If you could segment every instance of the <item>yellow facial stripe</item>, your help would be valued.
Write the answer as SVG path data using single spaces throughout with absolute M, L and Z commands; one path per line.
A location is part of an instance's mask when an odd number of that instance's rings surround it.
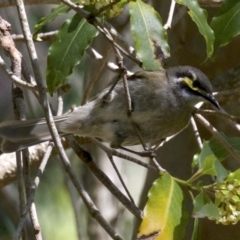
M 195 81 L 188 78 L 189 77 L 184 77 L 183 80 L 192 90 L 196 91 L 200 90 L 198 88 L 193 86 L 193 81 Z

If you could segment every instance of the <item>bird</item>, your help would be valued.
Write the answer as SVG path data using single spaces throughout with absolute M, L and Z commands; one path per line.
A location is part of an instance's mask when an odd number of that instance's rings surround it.
M 202 102 L 207 102 L 214 106 L 216 109 L 220 109 L 220 105 L 214 97 L 212 93 L 212 86 L 207 76 L 200 70 L 191 66 L 177 66 L 157 71 L 138 71 L 128 77 L 128 86 L 131 99 L 132 114 L 129 118 L 128 113 L 127 100 L 124 85 L 121 79 L 110 92 L 109 87 L 105 89 L 88 101 L 85 105 L 78 107 L 73 111 L 53 118 L 59 133 L 62 136 L 70 134 L 88 137 L 95 137 L 99 138 L 103 141 L 109 143 L 112 148 L 118 148 L 140 144 L 139 135 L 145 143 L 153 145 L 167 138 L 180 132 L 188 125 L 197 103 Z M 31 119 L 24 121 L 11 120 L 0 123 L 0 135 L 3 140 L 1 146 L 1 151 L 7 153 L 21 150 L 38 143 L 51 140 L 51 137 L 45 119 Z

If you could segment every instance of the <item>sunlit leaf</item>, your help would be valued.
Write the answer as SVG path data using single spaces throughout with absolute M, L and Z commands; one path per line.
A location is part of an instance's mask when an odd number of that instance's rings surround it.
M 209 155 L 209 156 L 205 158 L 204 164 L 202 169 L 202 173 L 205 174 L 215 176 L 216 174 L 216 173 L 213 167 L 216 157 L 213 155 Z
M 234 172 L 230 173 L 228 178 L 226 179 L 227 183 L 229 180 L 229 182 L 233 182 L 235 178 L 236 179 L 240 180 L 240 169 L 238 169 Z
M 209 59 L 212 55 L 214 50 L 213 46 L 214 44 L 214 33 L 207 21 L 207 12 L 199 6 L 198 1 L 196 0 L 175 0 L 176 2 L 185 6 L 188 8 L 188 13 L 192 19 L 196 24 L 198 28 L 200 33 L 204 36 L 206 43 L 207 52 L 207 56 Z
M 72 19 L 68 19 L 63 25 L 56 36 L 49 50 L 48 56 L 47 75 L 47 85 L 50 93 L 52 94 L 56 88 L 66 83 L 66 79 L 71 75 L 74 67 L 76 65 L 80 62 L 83 55 L 86 49 L 90 45 L 92 40 L 98 33 L 98 31 L 84 19 L 81 19 L 79 15 L 76 14 Z
M 199 160 L 199 167 L 201 170 L 201 175 L 207 175 L 216 176 L 217 178 L 217 182 L 221 182 L 222 181 L 228 176 L 229 172 L 229 171 L 225 169 L 212 150 L 210 146 L 210 142 L 209 141 L 205 141 L 203 144 L 203 148 L 198 158 Z
M 166 173 L 161 177 L 154 182 L 152 187 L 149 192 L 148 197 L 148 201 L 144 209 L 143 214 L 143 219 L 138 231 L 137 239 L 152 239 L 161 240 L 182 239 L 180 238 L 173 238 L 177 236 L 176 235 L 180 237 L 182 235 L 176 233 L 177 226 L 181 224 L 182 207 L 183 199 L 183 194 L 181 189 L 175 181 L 170 175 Z
M 164 55 L 164 57 L 168 57 L 170 54 L 169 46 L 167 40 L 166 30 L 163 28 L 162 21 L 158 13 L 149 5 L 140 0 L 136 0 L 135 2 L 129 2 L 130 10 L 131 30 L 133 34 L 134 42 L 134 46 L 136 51 L 137 57 L 141 60 L 143 64 L 143 68 L 147 70 L 160 70 L 162 67 L 159 59 L 156 59 L 155 53 L 156 49 L 160 47 Z

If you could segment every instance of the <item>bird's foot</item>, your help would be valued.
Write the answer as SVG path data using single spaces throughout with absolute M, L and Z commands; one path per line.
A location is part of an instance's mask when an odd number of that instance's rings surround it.
M 141 152 L 137 152 L 135 153 L 142 157 L 147 157 L 152 158 L 156 157 L 156 153 L 153 151 L 155 150 L 149 149 Z
M 147 157 L 152 158 L 156 157 L 156 152 L 155 154 L 154 150 L 150 149 L 148 149 L 144 151 L 139 152 L 132 150 L 129 149 L 121 146 L 120 148 L 119 146 L 119 148 L 128 152 L 133 153 L 141 157 Z

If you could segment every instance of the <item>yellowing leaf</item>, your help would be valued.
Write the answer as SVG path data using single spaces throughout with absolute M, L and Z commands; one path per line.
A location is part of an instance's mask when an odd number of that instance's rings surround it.
M 176 239 L 176 231 L 181 222 L 182 210 L 183 194 L 181 189 L 175 181 L 170 175 L 166 173 L 161 177 L 154 182 L 152 187 L 149 192 L 148 198 L 149 198 L 143 212 L 143 219 L 138 231 L 137 239 L 166 240 Z

